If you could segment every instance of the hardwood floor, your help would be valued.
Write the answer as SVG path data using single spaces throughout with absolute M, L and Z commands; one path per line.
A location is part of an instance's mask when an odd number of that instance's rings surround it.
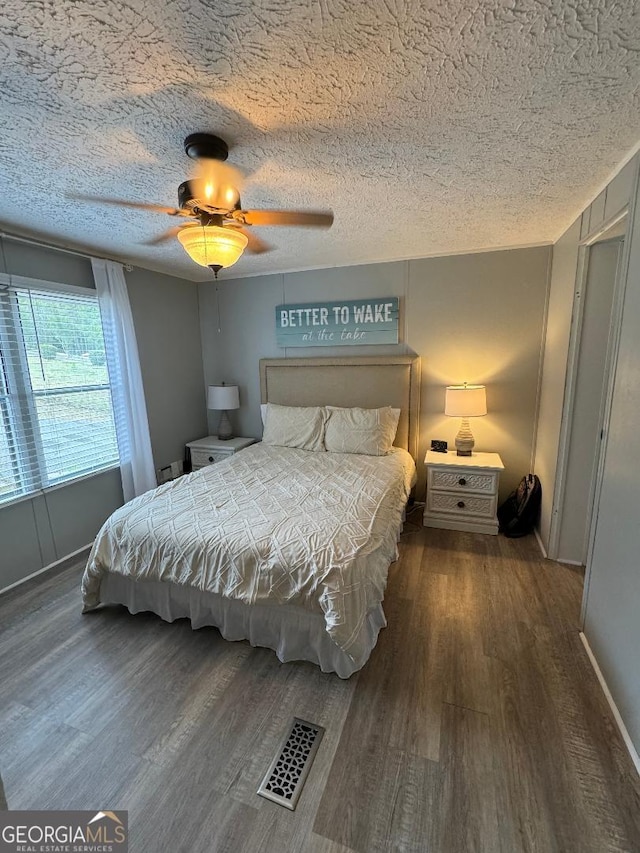
M 406 526 L 400 560 L 391 567 L 385 610 L 389 621 L 366 668 L 346 682 L 306 664 L 280 664 L 272 652 L 222 640 L 215 629 L 192 630 L 185 620 L 170 625 L 149 614 L 131 616 L 121 607 L 81 616 L 78 562 L 0 597 L 0 768 L 10 808 L 129 809 L 132 853 L 298 853 L 473 853 L 599 853 L 640 850 L 640 784 L 579 638 L 577 629 L 582 582 L 579 572 L 542 559 L 533 541 Z M 293 715 L 324 725 L 326 732 L 296 811 L 291 813 L 254 793 Z

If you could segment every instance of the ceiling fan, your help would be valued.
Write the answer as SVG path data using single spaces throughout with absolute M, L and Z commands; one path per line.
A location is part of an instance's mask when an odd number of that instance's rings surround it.
M 184 140 L 185 153 L 199 164 L 195 177 L 180 184 L 178 188 L 178 208 L 127 200 L 75 194 L 70 197 L 75 199 L 157 212 L 183 218 L 184 222 L 171 228 L 149 241 L 149 245 L 156 245 L 176 237 L 189 255 L 195 262 L 212 270 L 216 279 L 220 269 L 228 267 L 237 262 L 245 249 L 256 254 L 267 252 L 272 248 L 248 229 L 254 226 L 279 226 L 330 227 L 333 222 L 333 213 L 328 211 L 261 210 L 242 209 L 240 197 L 243 176 L 239 170 L 227 164 L 228 146 L 220 137 L 206 133 L 193 133 Z

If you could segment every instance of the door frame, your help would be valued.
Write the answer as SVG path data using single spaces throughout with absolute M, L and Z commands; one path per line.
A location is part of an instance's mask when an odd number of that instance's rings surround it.
M 554 487 L 554 492 L 547 557 L 557 560 L 566 486 L 566 479 L 570 439 L 574 418 L 574 408 L 584 314 L 585 294 L 589 269 L 589 255 L 591 247 L 600 241 L 604 234 L 626 218 L 626 228 L 624 246 L 616 269 L 605 374 L 604 393 L 600 416 L 602 435 L 595 474 L 592 482 L 590 499 L 591 522 L 587 537 L 587 567 L 592 545 L 594 523 L 602 473 L 604 445 L 609 423 L 615 366 L 617 359 L 624 297 L 629 259 L 628 235 L 630 223 L 629 206 L 628 204 L 580 241 L 567 361 L 567 367 Z M 585 577 L 585 599 L 588 582 L 588 571 Z M 570 561 L 578 566 L 583 564 L 578 561 Z

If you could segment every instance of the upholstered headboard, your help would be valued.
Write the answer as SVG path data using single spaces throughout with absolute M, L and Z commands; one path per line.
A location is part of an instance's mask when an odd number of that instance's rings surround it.
M 261 359 L 260 364 L 261 402 L 301 406 L 328 405 L 347 407 L 375 408 L 389 406 L 402 409 L 394 445 L 405 448 L 417 459 L 420 385 L 420 359 L 416 356 L 372 356 L 370 357 Z

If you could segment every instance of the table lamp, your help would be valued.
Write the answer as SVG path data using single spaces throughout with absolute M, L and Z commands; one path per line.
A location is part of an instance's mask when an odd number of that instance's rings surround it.
M 221 410 L 221 415 L 218 430 L 218 439 L 224 441 L 234 438 L 230 421 L 228 415 L 228 410 L 239 409 L 239 391 L 238 386 L 232 385 L 225 385 L 223 382 L 222 385 L 212 385 L 208 387 L 207 404 L 208 408 L 214 410 Z
M 471 456 L 474 445 L 474 439 L 469 426 L 468 418 L 487 415 L 486 398 L 486 390 L 484 385 L 469 385 L 465 383 L 461 385 L 447 386 L 445 394 L 445 415 L 453 417 L 462 417 L 460 430 L 455 439 L 455 444 L 458 456 Z

